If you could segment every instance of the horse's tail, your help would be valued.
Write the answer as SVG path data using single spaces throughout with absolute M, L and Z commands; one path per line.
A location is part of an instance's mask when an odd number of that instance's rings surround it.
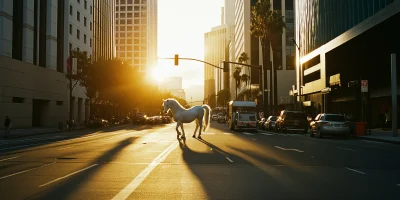
M 202 106 L 205 111 L 206 111 L 205 114 L 204 118 L 205 122 L 205 126 L 204 127 L 203 132 L 207 131 L 210 125 L 211 109 L 208 105 L 204 105 Z

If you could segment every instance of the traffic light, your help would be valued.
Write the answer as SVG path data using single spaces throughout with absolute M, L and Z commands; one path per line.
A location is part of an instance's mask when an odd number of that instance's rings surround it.
M 223 72 L 229 72 L 229 63 L 224 61 L 223 62 Z
M 178 62 L 179 58 L 178 54 L 175 54 L 174 61 L 176 67 L 179 63 Z

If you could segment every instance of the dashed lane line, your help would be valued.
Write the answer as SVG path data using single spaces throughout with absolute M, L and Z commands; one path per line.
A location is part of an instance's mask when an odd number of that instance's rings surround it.
M 230 157 L 225 157 L 226 159 L 232 163 L 235 162 L 229 158 Z
M 0 176 L 0 180 L 3 179 L 14 176 L 19 174 L 26 173 L 26 172 L 34 170 L 40 168 L 51 165 L 57 163 L 55 162 L 47 164 L 37 167 L 33 168 L 19 172 L 12 174 L 1 177 Z
M 355 151 L 357 150 L 349 149 L 350 148 L 336 147 L 339 149 L 350 151 Z
M 289 149 L 278 146 L 276 146 L 274 147 L 285 151 L 294 151 L 298 152 L 303 153 L 304 151 L 296 149 Z
M 268 136 L 276 135 L 275 134 L 262 132 L 260 134 Z
M 346 167 L 345 168 L 351 171 L 359 173 L 365 175 L 366 173 L 350 168 Z
M 20 156 L 16 156 L 14 157 L 8 158 L 0 160 L 0 162 L 3 161 L 9 160 L 17 158 L 21 157 Z
M 243 132 L 243 134 L 251 136 L 255 135 L 254 134 L 246 132 Z
M 86 170 L 98 165 L 99 164 L 94 164 L 90 166 L 80 170 L 74 172 L 64 176 L 56 179 L 47 183 L 41 185 L 38 187 L 42 187 L 58 181 L 66 178 L 73 175 Z

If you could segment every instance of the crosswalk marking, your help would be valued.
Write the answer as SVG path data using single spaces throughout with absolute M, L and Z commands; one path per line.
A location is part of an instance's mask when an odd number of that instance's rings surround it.
M 243 132 L 243 134 L 253 136 L 254 134 L 246 132 Z
M 226 132 L 223 134 L 228 135 L 234 135 L 231 133 Z

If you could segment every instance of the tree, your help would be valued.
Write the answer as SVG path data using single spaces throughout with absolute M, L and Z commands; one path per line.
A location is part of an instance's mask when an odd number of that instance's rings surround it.
M 240 72 L 241 74 L 241 69 L 240 67 L 236 67 L 236 68 L 233 74 L 234 79 L 235 79 L 236 86 L 235 90 L 236 88 L 235 92 L 236 90 L 236 100 L 237 98 L 237 89 L 238 89 L 240 85 L 241 77 Z
M 72 92 L 75 87 L 77 83 L 81 83 L 83 74 L 82 71 L 90 66 L 90 59 L 88 56 L 86 51 L 83 52 L 78 50 L 72 50 L 70 53 L 69 61 L 69 65 L 67 66 L 67 70 L 66 77 L 69 81 L 68 87 L 69 89 L 69 121 L 71 124 L 72 120 L 72 114 L 73 112 L 72 107 L 73 109 L 72 102 Z M 76 72 L 73 71 L 73 61 L 72 63 L 73 58 L 77 58 L 77 65 Z
M 224 89 L 219 91 L 218 90 L 217 97 L 217 105 L 220 106 L 225 106 L 227 102 L 228 102 L 230 98 L 230 94 L 229 89 Z
M 271 9 L 270 0 L 259 0 L 254 7 L 252 5 L 252 11 L 251 24 L 250 28 L 251 34 L 260 39 L 262 50 L 263 65 L 265 74 L 266 70 L 271 70 L 270 77 L 272 81 L 272 73 L 276 73 L 276 69 L 272 70 L 272 66 L 270 62 L 270 47 L 274 51 L 276 44 L 279 44 L 277 40 L 282 38 L 278 37 L 278 36 L 282 35 L 283 29 L 285 27 L 285 23 L 281 14 L 277 11 Z M 274 95 L 277 99 L 277 86 L 275 83 L 274 90 Z M 266 75 L 264 78 L 264 86 L 267 81 Z M 267 94 L 265 100 L 269 99 Z M 264 109 L 268 108 L 265 104 Z M 263 103 L 266 104 L 266 102 Z
M 247 65 L 247 61 L 251 58 L 249 58 L 247 53 L 246 52 L 242 52 L 239 57 L 238 60 L 240 63 L 246 63 Z M 251 74 L 250 67 L 248 67 L 249 74 L 244 77 L 242 77 L 242 81 L 244 81 L 248 86 L 248 81 L 250 81 L 249 87 L 250 85 L 250 92 L 251 90 Z
M 210 95 L 208 99 L 208 104 L 211 108 L 215 108 L 216 106 L 216 97 L 215 93 L 214 93 Z

